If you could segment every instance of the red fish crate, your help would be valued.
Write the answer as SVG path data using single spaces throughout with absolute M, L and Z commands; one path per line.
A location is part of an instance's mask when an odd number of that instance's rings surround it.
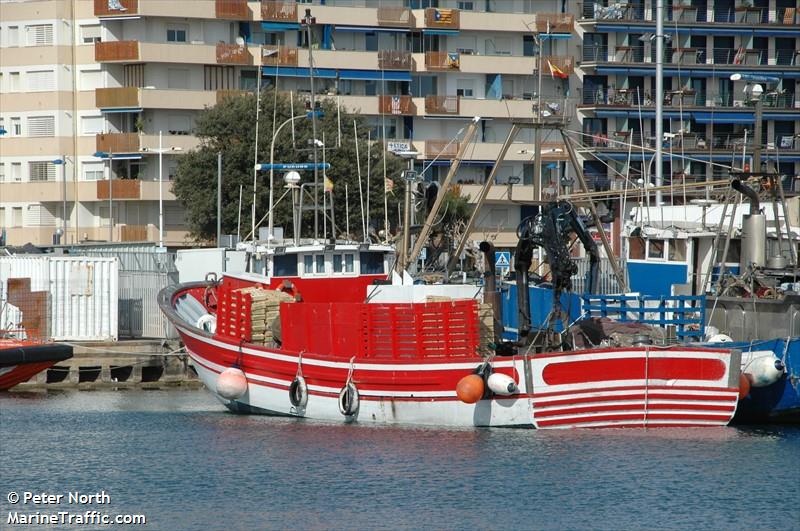
M 230 338 L 239 339 L 249 342 L 252 336 L 251 323 L 251 297 L 249 293 L 242 293 L 223 282 L 217 289 L 217 314 L 216 335 Z

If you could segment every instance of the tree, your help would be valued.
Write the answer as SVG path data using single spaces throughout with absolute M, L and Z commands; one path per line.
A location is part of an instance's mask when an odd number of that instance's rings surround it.
M 241 237 L 250 233 L 253 196 L 253 180 L 256 94 L 228 97 L 199 114 L 194 132 L 201 142 L 200 146 L 180 158 L 173 190 L 185 210 L 187 224 L 192 235 L 199 240 L 213 240 L 216 234 L 217 153 L 222 153 L 223 169 L 222 200 L 222 229 L 224 233 L 236 233 L 239 216 L 239 192 L 242 187 L 241 220 Z M 333 184 L 333 205 L 338 238 L 345 235 L 345 184 L 347 184 L 351 238 L 362 238 L 361 209 L 354 134 L 354 121 L 358 132 L 358 147 L 361 164 L 362 187 L 366 204 L 367 136 L 369 126 L 362 115 L 337 108 L 335 100 L 321 100 L 324 116 L 317 119 L 317 137 L 325 142 L 325 159 L 331 166 L 326 175 Z M 257 162 L 269 162 L 273 129 L 291 117 L 291 104 L 287 94 L 266 89 L 261 96 L 261 102 Z M 294 124 L 294 140 L 289 124 L 281 130 L 275 144 L 274 162 L 280 163 L 313 161 L 310 143 L 313 135 L 311 119 L 298 119 Z M 371 169 L 369 222 L 376 231 L 384 229 L 384 213 L 383 151 L 381 142 L 371 145 L 369 165 Z M 405 167 L 404 161 L 389 153 L 386 157 L 387 177 L 397 184 L 396 190 L 388 195 L 390 231 L 397 231 L 398 205 L 402 198 L 401 172 Z M 259 171 L 257 175 L 256 200 L 256 223 L 267 213 L 269 202 L 269 171 Z M 274 208 L 274 226 L 283 226 L 287 237 L 292 234 L 291 193 Z M 311 210 L 303 213 L 302 234 L 307 237 L 313 235 L 314 217 Z M 282 172 L 276 171 L 274 177 L 274 201 L 278 201 L 285 191 Z M 314 182 L 313 171 L 301 172 L 302 183 Z M 295 116 L 306 112 L 302 103 L 294 99 Z M 320 212 L 319 229 L 322 238 L 323 219 Z M 318 149 L 318 162 L 323 161 L 322 149 Z M 308 205 L 313 201 L 307 197 L 303 204 Z M 323 182 L 323 174 L 319 171 L 319 183 Z M 322 194 L 320 189 L 319 200 L 322 205 Z

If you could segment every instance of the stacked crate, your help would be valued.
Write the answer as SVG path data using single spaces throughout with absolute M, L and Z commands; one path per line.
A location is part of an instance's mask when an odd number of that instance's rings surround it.
M 280 302 L 294 302 L 294 298 L 284 292 L 251 287 L 234 290 L 242 295 L 244 300 L 249 300 L 250 318 L 250 342 L 262 345 L 271 345 L 273 340 L 272 323 L 280 314 Z
M 496 342 L 494 335 L 494 321 L 492 305 L 487 303 L 479 303 L 477 306 L 477 314 L 479 326 L 479 353 L 483 355 L 491 354 L 491 350 L 488 348 L 488 344 Z M 428 295 L 425 302 L 448 302 L 453 301 L 452 297 L 433 295 Z

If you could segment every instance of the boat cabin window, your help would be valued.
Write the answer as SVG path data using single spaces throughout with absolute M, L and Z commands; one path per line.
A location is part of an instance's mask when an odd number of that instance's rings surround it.
M 360 255 L 360 270 L 361 274 L 380 274 L 384 273 L 384 267 L 383 252 L 362 252 Z
M 681 239 L 670 239 L 669 244 L 668 251 L 669 261 L 685 262 L 686 258 L 686 248 L 687 240 Z
M 740 240 L 731 240 L 729 243 L 729 247 L 726 259 L 726 263 L 739 263 L 741 254 L 741 244 Z
M 647 244 L 648 255 L 648 259 L 664 259 L 664 253 L 665 241 L 657 239 L 648 239 Z
M 640 237 L 632 237 L 628 239 L 629 259 L 644 260 L 645 258 L 645 240 Z
M 347 253 L 345 254 L 333 254 L 333 269 L 334 273 L 354 273 L 354 255 L 351 253 Z
M 313 255 L 304 255 L 303 258 L 304 264 L 304 268 L 303 270 L 304 274 L 308 275 L 309 274 L 313 274 Z
M 343 270 L 343 266 L 342 255 L 340 254 L 334 254 L 333 257 L 333 269 L 334 273 L 341 273 Z
M 283 255 L 275 255 L 273 261 L 273 276 L 297 276 L 298 272 L 298 263 L 296 254 L 287 254 Z
M 315 255 L 316 268 L 315 272 L 318 274 L 321 274 L 325 272 L 325 256 L 322 254 L 318 255 Z

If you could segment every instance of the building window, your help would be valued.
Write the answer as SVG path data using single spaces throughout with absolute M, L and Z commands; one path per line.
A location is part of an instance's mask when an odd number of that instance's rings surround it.
M 6 227 L 6 211 L 5 207 L 0 207 L 0 227 Z
M 168 71 L 168 88 L 173 89 L 189 89 L 189 69 L 176 69 L 170 68 Z
M 22 180 L 21 171 L 22 166 L 20 162 L 11 163 L 11 177 L 10 182 L 19 182 Z
M 55 125 L 54 116 L 33 116 L 28 118 L 27 122 L 28 130 L 28 136 L 33 137 L 55 137 Z
M 34 161 L 29 163 L 29 181 L 55 181 L 55 165 L 49 161 Z
M 22 207 L 12 207 L 12 214 L 11 227 L 22 227 L 23 221 L 23 211 Z
M 101 116 L 85 116 L 81 118 L 81 134 L 88 135 L 92 135 L 99 134 L 103 132 L 104 122 L 104 118 Z
M 458 79 L 457 84 L 456 95 L 461 97 L 470 98 L 474 98 L 474 80 L 468 79 Z
M 5 163 L 0 162 L 0 182 L 5 182 Z
M 83 162 L 83 176 L 84 180 L 89 181 L 94 181 L 103 180 L 104 176 L 104 162 Z
M 81 70 L 79 78 L 80 80 L 80 90 L 87 91 L 103 87 L 102 80 L 103 80 L 102 71 L 98 69 L 99 70 Z
M 13 117 L 10 119 L 11 125 L 11 130 L 10 132 L 11 136 L 22 136 L 22 125 L 20 117 Z
M 30 71 L 26 74 L 27 90 L 32 91 L 51 91 L 55 89 L 55 72 L 52 70 L 44 70 L 42 71 Z
M 474 2 L 472 1 L 458 1 L 458 9 L 461 10 L 470 10 L 468 11 L 474 10 Z
M 101 26 L 98 24 L 94 24 L 90 25 L 83 25 L 80 27 L 82 43 L 86 44 L 90 44 L 101 41 Z
M 170 134 L 177 135 L 188 135 L 191 129 L 191 121 L 189 117 L 184 115 L 170 115 L 168 118 L 168 129 Z
M 25 27 L 26 33 L 26 38 L 27 46 L 53 46 L 53 24 L 38 24 L 36 25 L 29 25 Z
M 9 72 L 9 92 L 20 92 L 20 72 Z
M 19 46 L 19 26 L 8 26 L 8 40 L 7 47 L 15 47 Z
M 167 41 L 170 42 L 183 43 L 187 42 L 188 26 L 184 25 L 170 25 L 167 29 Z

